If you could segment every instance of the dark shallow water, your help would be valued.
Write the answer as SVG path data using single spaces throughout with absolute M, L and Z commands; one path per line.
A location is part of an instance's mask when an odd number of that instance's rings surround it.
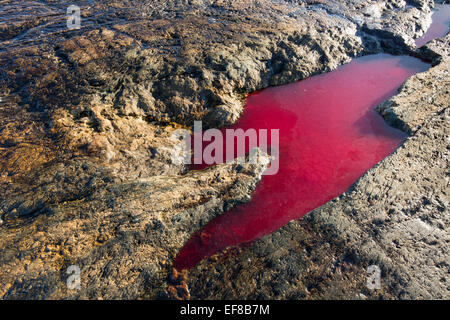
M 278 229 L 293 219 L 297 219 L 346 191 L 360 176 L 398 148 L 406 137 L 404 133 L 389 126 L 374 109 L 377 105 L 395 95 L 399 87 L 408 77 L 428 69 L 429 65 L 413 57 L 380 54 L 357 59 L 331 72 L 288 85 L 264 90 L 250 96 L 243 115 L 233 128 L 252 129 L 280 129 L 279 152 L 279 171 L 277 175 L 263 177 L 254 194 L 251 202 L 237 207 L 217 218 L 192 237 L 179 254 L 175 262 L 176 269 L 193 268 L 202 259 L 228 247 L 260 238 Z

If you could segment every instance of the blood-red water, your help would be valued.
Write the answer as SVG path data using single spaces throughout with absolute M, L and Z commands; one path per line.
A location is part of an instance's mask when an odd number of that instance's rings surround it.
M 214 220 L 191 238 L 179 254 L 174 264 L 177 269 L 189 269 L 203 259 L 227 247 L 255 240 L 276 230 L 292 220 L 297 219 L 346 191 L 365 172 L 394 151 L 404 140 L 405 134 L 387 125 L 374 108 L 395 94 L 399 86 L 411 75 L 426 70 L 429 66 L 416 58 L 381 54 L 356 59 L 332 72 L 280 87 L 270 88 L 249 96 L 242 118 L 231 128 L 280 129 L 279 154 L 279 171 L 277 175 L 263 177 L 254 194 L 251 202 L 238 206 Z
M 415 43 L 417 47 L 421 47 L 433 39 L 440 38 L 446 35 L 449 29 L 450 25 L 450 5 L 441 5 L 437 6 L 437 11 L 434 12 L 432 17 L 433 21 L 432 25 L 430 27 L 424 35 L 416 40 Z

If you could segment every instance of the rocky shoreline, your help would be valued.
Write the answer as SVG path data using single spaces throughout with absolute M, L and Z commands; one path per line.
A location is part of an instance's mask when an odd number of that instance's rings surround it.
M 115 1 L 81 3 L 82 29 L 65 30 L 65 1 L 0 2 L 5 21 L 0 21 L 0 97 L 0 187 L 3 196 L 0 202 L 0 296 L 4 299 L 76 299 L 196 298 L 200 299 L 239 298 L 312 299 L 329 298 L 448 298 L 448 166 L 449 36 L 416 51 L 413 42 L 430 26 L 433 1 L 252 1 Z M 415 55 L 432 62 L 435 67 L 408 80 L 397 96 L 377 108 L 388 123 L 412 135 L 397 152 L 364 175 L 348 193 L 249 246 L 231 249 L 204 262 L 187 274 L 172 271 L 172 261 L 189 236 L 230 207 L 249 200 L 265 164 L 241 166 L 226 163 L 203 171 L 192 171 L 171 162 L 172 133 L 179 128 L 187 128 L 198 118 L 211 127 L 234 123 L 241 113 L 246 94 L 269 86 L 285 84 L 334 69 L 355 57 L 380 52 Z M 365 288 L 366 267 L 375 263 L 382 269 L 383 289 L 372 293 Z M 68 290 L 66 269 L 73 264 L 81 268 L 81 290 Z
M 188 284 L 195 298 L 231 299 L 448 299 L 449 224 L 448 211 L 448 167 L 449 145 L 448 135 L 450 131 L 448 102 L 450 98 L 449 85 L 450 60 L 448 54 L 438 57 L 437 65 L 428 71 L 411 77 L 397 95 L 377 108 L 390 124 L 411 134 L 407 141 L 393 154 L 367 173 L 345 194 L 305 216 L 302 221 L 294 221 L 281 229 L 249 246 L 238 249 L 239 255 L 226 253 L 217 255 L 202 263 L 190 273 Z M 366 271 L 369 265 L 380 266 L 382 290 L 369 290 L 366 285 L 367 277 Z M 441 54 L 448 50 L 449 36 L 442 40 L 435 41 L 421 51 L 428 54 L 429 50 Z

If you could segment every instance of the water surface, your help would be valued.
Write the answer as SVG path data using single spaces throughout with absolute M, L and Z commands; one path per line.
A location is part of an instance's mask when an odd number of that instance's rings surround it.
M 251 202 L 238 206 L 214 220 L 192 237 L 179 254 L 175 262 L 175 267 L 181 269 L 194 267 L 200 260 L 228 247 L 258 239 L 280 228 L 293 219 L 297 219 L 346 191 L 360 176 L 398 148 L 405 138 L 405 133 L 390 127 L 374 109 L 377 105 L 395 95 L 400 85 L 409 77 L 428 68 L 426 63 L 412 57 L 381 54 L 356 59 L 332 72 L 280 87 L 270 88 L 249 96 L 245 110 L 241 118 L 232 128 L 253 129 L 280 129 L 279 154 L 280 168 L 277 175 L 263 177 L 254 194 Z
M 424 35 L 416 40 L 415 43 L 417 47 L 421 47 L 430 41 L 434 39 L 440 38 L 445 36 L 449 30 L 450 24 L 450 4 L 440 5 L 436 6 L 436 10 L 433 14 L 432 19 L 433 19 L 433 23 Z

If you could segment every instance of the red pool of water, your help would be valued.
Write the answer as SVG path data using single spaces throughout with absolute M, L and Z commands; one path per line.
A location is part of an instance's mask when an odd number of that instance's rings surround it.
M 415 43 L 417 47 L 421 47 L 433 39 L 440 38 L 446 35 L 449 29 L 450 23 L 450 5 L 441 5 L 436 7 L 437 11 L 434 12 L 432 17 L 433 21 L 432 25 L 430 27 L 424 35 L 416 40 Z
M 297 219 L 346 191 L 364 173 L 398 148 L 405 138 L 405 134 L 387 125 L 374 108 L 379 104 L 394 95 L 401 84 L 412 75 L 426 70 L 429 66 L 416 58 L 381 54 L 356 59 L 333 72 L 313 77 L 293 84 L 267 89 L 249 96 L 242 118 L 231 128 L 280 129 L 279 154 L 279 173 L 272 176 L 264 176 L 253 195 L 252 201 L 234 208 L 214 220 L 191 238 L 176 258 L 174 265 L 177 269 L 190 269 L 204 258 L 233 245 L 249 242 L 275 231 L 293 219 Z

